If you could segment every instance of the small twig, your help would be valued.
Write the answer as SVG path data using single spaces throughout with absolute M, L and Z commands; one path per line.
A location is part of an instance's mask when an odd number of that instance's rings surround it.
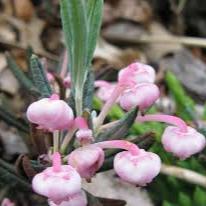
M 183 180 L 193 184 L 199 185 L 205 188 L 206 188 L 206 176 L 200 174 L 196 172 L 186 169 L 175 166 L 171 166 L 163 164 L 162 163 L 161 172 L 161 173 L 166 175 L 170 175 Z
M 150 35 L 145 36 L 135 37 L 137 36 L 131 37 L 116 35 L 110 35 L 110 36 L 105 37 L 111 41 L 115 42 L 119 42 L 135 44 L 146 43 L 155 43 L 160 44 L 158 43 L 173 44 L 181 44 L 187 46 L 196 46 L 206 48 L 206 39 L 204 38 L 189 37 L 175 36 L 171 37 L 159 36 L 148 36 Z

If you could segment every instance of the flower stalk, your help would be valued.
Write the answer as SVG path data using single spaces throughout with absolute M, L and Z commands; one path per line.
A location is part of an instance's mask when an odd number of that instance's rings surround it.
M 58 152 L 59 150 L 59 131 L 57 130 L 53 132 L 53 152 Z
M 177 127 L 181 129 L 180 130 L 181 132 L 185 132 L 186 134 L 187 130 L 187 125 L 183 120 L 178 117 L 169 115 L 161 114 L 153 114 L 151 115 L 137 116 L 136 121 L 138 122 L 142 122 L 155 121 L 162 122 L 170 124 L 177 126 Z
M 133 155 L 138 155 L 140 150 L 137 145 L 134 144 L 128 141 L 122 140 L 112 140 L 110 141 L 105 141 L 93 144 L 95 146 L 101 147 L 103 149 L 123 149 L 128 151 Z
M 60 150 L 63 155 L 65 153 L 68 146 L 73 136 L 77 129 L 76 128 L 72 128 L 67 134 L 64 139 L 61 145 L 61 146 Z
M 114 90 L 111 95 L 111 99 L 110 97 L 104 105 L 98 117 L 96 118 L 95 123 L 95 130 L 97 131 L 99 128 L 103 123 L 109 111 L 118 98 L 121 94 L 125 88 L 125 87 L 119 84 L 117 84 Z

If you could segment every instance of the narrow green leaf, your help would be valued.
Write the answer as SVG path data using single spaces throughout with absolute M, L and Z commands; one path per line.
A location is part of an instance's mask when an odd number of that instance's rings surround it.
M 183 87 L 179 81 L 176 77 L 172 72 L 167 72 L 165 77 L 166 83 L 175 100 L 176 104 L 178 108 L 178 114 L 183 118 L 186 120 L 195 120 L 196 118 L 195 112 L 194 109 L 194 103 L 192 99 L 187 95 Z
M 102 16 L 103 6 L 103 0 L 87 0 L 87 11 L 88 27 L 88 31 L 89 33 L 88 38 L 88 42 L 87 61 L 87 66 L 91 66 L 90 65 L 93 55 L 96 46 L 97 38 L 98 38 L 101 25 Z
M 90 71 L 87 76 L 87 79 L 84 86 L 83 101 L 83 109 L 87 109 L 91 110 L 92 108 L 92 104 L 94 89 L 94 75 L 92 71 Z
M 97 141 L 101 141 L 109 139 L 119 139 L 124 138 L 127 134 L 130 128 L 134 122 L 137 115 L 138 109 L 137 110 L 136 108 L 129 112 L 113 126 L 106 129 L 102 131 L 101 132 L 97 137 Z
M 175 205 L 170 203 L 166 201 L 164 201 L 162 206 L 175 206 Z
M 88 204 L 88 206 L 103 206 L 103 204 L 99 201 L 98 197 L 93 196 L 91 193 L 86 192 L 87 196 Z
M 180 203 L 177 205 L 184 206 L 192 206 L 192 201 L 188 195 L 182 192 L 180 192 L 179 195 L 179 199 L 178 203 Z
M 15 76 L 19 82 L 23 87 L 29 91 L 32 90 L 34 90 L 34 86 L 32 81 L 26 76 L 22 70 L 16 63 L 14 59 L 8 54 L 6 55 L 7 59 L 7 63 L 9 67 L 9 68 Z
M 71 75 L 72 83 L 72 92 L 74 93 L 75 105 L 77 115 L 81 115 L 83 108 L 83 89 L 85 81 L 87 76 L 88 68 L 86 65 L 87 51 L 87 38 L 88 32 L 87 27 L 86 6 L 84 0 L 61 0 L 61 15 L 66 44 L 68 50 L 69 56 L 69 67 Z
M 37 56 L 33 54 L 30 60 L 30 64 L 32 76 L 34 83 L 36 87 L 39 91 L 42 97 L 47 97 L 51 96 L 52 92 L 52 90 L 47 79 L 44 68 L 42 66 Z
M 206 192 L 202 189 L 198 187 L 196 187 L 193 198 L 194 198 L 194 205 L 201 206 L 205 206 L 206 204 Z
M 6 122 L 8 125 L 13 126 L 20 130 L 21 131 L 25 132 L 23 133 L 28 133 L 29 131 L 29 126 L 27 124 L 23 124 L 23 122 L 21 121 L 9 111 L 5 108 L 0 105 L 0 119 Z
M 31 186 L 30 185 L 26 180 L 21 177 L 17 176 L 17 174 L 15 172 L 15 168 L 11 165 L 5 162 L 4 160 L 0 159 L 0 187 L 5 187 L 3 186 L 7 185 L 18 188 L 20 187 L 25 190 L 31 190 Z

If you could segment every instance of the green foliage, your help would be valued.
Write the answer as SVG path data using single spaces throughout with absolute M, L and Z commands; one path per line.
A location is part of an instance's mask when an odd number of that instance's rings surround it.
M 156 122 L 147 122 L 145 123 L 134 123 L 130 129 L 130 134 L 137 135 L 145 134 L 147 132 L 151 132 L 151 131 L 155 133 L 155 136 L 159 142 L 160 140 L 160 138 L 164 128 L 164 126 L 162 123 Z M 125 113 L 121 108 L 120 106 L 116 105 L 114 105 L 111 109 L 108 115 L 108 118 L 112 121 L 118 120 L 124 117 Z M 103 103 L 101 100 L 96 97 L 94 97 L 93 100 L 93 108 L 96 110 L 101 110 Z M 154 107 L 150 109 L 148 113 L 155 113 L 156 111 L 156 109 Z
M 133 110 L 129 112 L 126 114 L 112 126 L 108 128 L 103 130 L 97 137 L 97 141 L 102 141 L 112 139 L 119 139 L 124 138 L 127 134 L 130 128 L 134 122 L 137 115 L 138 109 L 133 109 Z
M 175 205 L 168 203 L 170 202 L 164 201 L 163 204 L 163 206 L 173 206 Z
M 69 66 L 72 82 L 72 91 L 74 95 L 76 111 L 78 115 L 81 115 L 83 110 L 83 89 L 84 85 L 87 75 L 88 71 L 88 67 L 86 65 L 87 61 L 86 56 L 87 58 L 88 29 L 86 11 L 86 5 L 84 0 L 61 0 L 61 16 L 64 34 L 68 51 L 69 57 Z
M 192 202 L 189 196 L 186 194 L 182 192 L 180 192 L 179 195 L 179 200 L 178 201 L 181 206 L 193 206 L 192 203 Z
M 165 79 L 167 85 L 170 91 L 173 96 L 176 103 L 177 109 L 177 114 L 185 120 L 194 120 L 196 117 L 194 109 L 194 102 L 186 93 L 183 87 L 179 81 L 176 77 L 172 72 L 168 71 L 166 74 Z
M 195 191 L 193 195 L 194 200 L 194 204 L 193 205 L 201 206 L 205 206 L 206 204 L 206 194 L 205 190 L 201 189 L 200 187 L 196 187 Z
M 99 200 L 98 198 L 87 192 L 86 195 L 87 193 L 88 205 L 91 206 L 103 206 L 103 205 Z
M 89 33 L 88 37 L 88 41 L 87 60 L 87 66 L 90 66 L 91 60 L 92 60 L 94 51 L 96 46 L 96 42 L 98 37 L 101 24 L 102 15 L 103 7 L 103 0 L 87 0 L 87 13 L 88 29 L 88 33 Z
M 6 185 L 13 188 L 20 188 L 24 190 L 25 191 L 31 190 L 31 186 L 30 185 L 24 178 L 17 175 L 14 166 L 11 165 L 5 162 L 4 160 L 0 159 L 0 187 L 5 187 L 5 185 Z
M 74 98 L 75 106 L 77 115 L 81 115 L 85 106 L 85 102 L 83 102 L 85 90 L 84 86 L 87 88 L 88 83 L 85 83 L 88 73 L 96 44 L 97 38 L 99 33 L 101 22 L 103 4 L 103 0 L 86 0 L 88 1 L 80 0 L 61 0 L 61 15 L 63 28 L 66 44 L 68 50 L 69 62 L 69 67 L 71 75 L 72 83 L 72 91 Z
M 6 110 L 4 107 L 0 106 L 0 119 L 5 121 L 6 122 L 11 126 L 13 126 L 20 130 L 21 131 L 26 132 L 24 133 L 28 133 L 29 129 L 28 125 L 23 123 L 22 121 L 11 113 L 9 112 L 11 111 Z
M 29 126 L 25 120 L 24 122 L 24 119 L 17 117 L 12 110 L 11 106 L 8 102 L 6 98 L 3 96 L 1 96 L 0 103 L 0 119 L 4 121 L 9 125 L 12 126 L 25 133 L 28 133 L 29 131 Z
M 36 87 L 41 95 L 41 97 L 47 97 L 51 96 L 52 92 L 52 90 L 47 79 L 44 68 L 42 66 L 37 56 L 33 54 L 30 60 L 30 67 L 33 80 Z
M 19 82 L 23 87 L 29 91 L 34 90 L 34 86 L 33 82 L 29 79 L 19 66 L 17 64 L 13 58 L 8 54 L 6 55 L 7 59 L 7 63 L 9 67 L 9 68 L 15 76 Z
M 83 108 L 85 108 L 91 110 L 92 108 L 92 102 L 94 90 L 94 75 L 92 71 L 90 71 L 87 76 L 87 78 L 84 86 L 83 97 Z

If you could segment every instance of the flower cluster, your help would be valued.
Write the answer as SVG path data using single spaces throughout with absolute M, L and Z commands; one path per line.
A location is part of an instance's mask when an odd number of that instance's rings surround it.
M 161 162 L 160 158 L 157 154 L 140 149 L 136 144 L 123 140 L 114 140 L 98 142 L 95 141 L 95 135 L 103 125 L 105 119 L 110 109 L 115 103 L 119 103 L 122 108 L 127 111 L 137 107 L 143 112 L 153 104 L 159 97 L 159 88 L 154 84 L 155 78 L 155 71 L 151 66 L 138 63 L 134 63 L 119 72 L 117 83 L 113 84 L 103 81 L 96 81 L 95 85 L 97 88 L 97 96 L 102 99 L 105 103 L 99 115 L 91 120 L 94 126 L 93 130 L 90 128 L 86 119 L 82 117 L 75 117 L 73 111 L 67 103 L 59 99 L 58 95 L 54 94 L 49 98 L 44 98 L 33 103 L 28 107 L 27 114 L 29 121 L 37 125 L 37 128 L 46 130 L 54 133 L 54 137 L 53 144 L 54 152 L 51 158 L 52 166 L 47 168 L 33 178 L 32 185 L 35 192 L 48 198 L 49 205 L 54 206 L 82 206 L 87 205 L 87 200 L 85 192 L 81 189 L 81 177 L 89 181 L 103 165 L 105 158 L 105 149 L 118 149 L 125 150 L 115 155 L 113 164 L 116 174 L 123 180 L 137 186 L 144 186 L 151 182 L 159 173 L 161 169 Z M 178 117 L 161 114 L 143 115 L 141 113 L 136 116 L 136 122 L 157 121 L 167 123 L 173 125 L 167 127 L 164 132 L 162 138 L 162 143 L 165 150 L 173 154 L 181 159 L 187 158 L 199 152 L 204 148 L 206 143 L 205 137 Z M 74 135 L 80 146 L 68 154 L 67 149 L 70 142 Z M 65 74 L 65 86 L 70 88 L 71 82 L 70 76 Z M 59 133 L 63 131 L 68 131 L 63 140 L 59 142 Z M 65 164 L 61 163 L 63 159 Z

